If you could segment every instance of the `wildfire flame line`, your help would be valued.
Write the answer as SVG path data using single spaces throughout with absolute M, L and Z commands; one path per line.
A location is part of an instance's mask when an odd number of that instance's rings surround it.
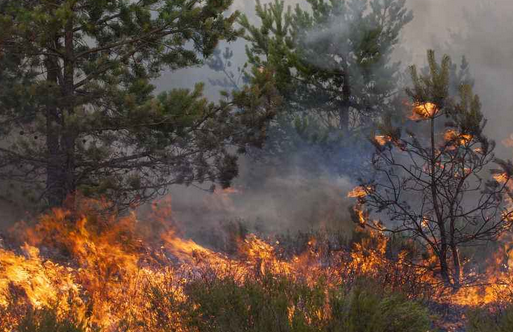
M 145 226 L 134 214 L 124 218 L 102 215 L 91 219 L 86 212 L 76 223 L 70 223 L 70 212 L 57 210 L 41 217 L 37 226 L 24 230 L 26 244 L 17 252 L 0 248 L 0 309 L 9 305 L 13 297 L 17 298 L 18 305 L 39 308 L 57 306 L 62 317 L 72 314 L 76 318 L 85 322 L 91 330 L 97 327 L 113 331 L 126 317 L 152 325 L 163 315 L 173 322 L 175 331 L 187 331 L 182 322 L 180 309 L 157 313 L 148 305 L 153 302 L 151 289 L 157 289 L 172 297 L 175 303 L 185 303 L 188 298 L 186 286 L 195 280 L 228 277 L 240 283 L 267 275 L 281 275 L 312 287 L 321 279 L 325 279 L 327 287 L 335 287 L 360 276 L 386 281 L 387 286 L 395 284 L 399 287 L 414 280 L 417 286 L 431 289 L 437 301 L 473 305 L 496 302 L 502 294 L 513 289 L 513 281 L 508 269 L 499 269 L 506 256 L 508 265 L 513 257 L 506 249 L 497 255 L 486 273 L 490 286 L 478 288 L 465 288 L 456 294 L 447 295 L 439 288 L 437 279 L 423 267 L 413 265 L 407 260 L 408 254 L 405 250 L 392 259 L 387 252 L 388 238 L 379 232 L 359 230 L 366 235 L 349 250 L 329 250 L 313 237 L 302 254 L 282 257 L 280 246 L 253 235 L 237 240 L 237 254 L 229 256 L 204 247 L 194 241 L 180 237 L 171 223 L 171 208 L 160 205 L 161 211 L 152 214 L 155 224 L 162 226 L 163 231 L 156 243 L 152 243 L 138 227 Z M 348 197 L 363 198 L 372 189 L 359 187 L 349 193 Z M 291 315 L 302 308 L 291 302 L 288 310 Z M 367 216 L 361 209 L 356 211 L 364 224 Z M 57 252 L 65 252 L 68 256 L 59 260 Z M 329 313 L 319 313 L 319 317 L 328 317 Z M 426 267 L 435 261 L 427 258 Z M 11 319 L 21 320 L 13 313 Z

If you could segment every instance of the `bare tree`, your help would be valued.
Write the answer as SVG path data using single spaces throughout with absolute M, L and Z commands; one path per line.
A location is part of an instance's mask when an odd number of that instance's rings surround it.
M 436 256 L 438 264 L 437 270 L 444 283 L 458 289 L 462 282 L 462 264 L 459 252 L 463 246 L 478 245 L 495 239 L 503 232 L 511 227 L 513 220 L 513 211 L 508 205 L 511 196 L 508 189 L 513 171 L 513 164 L 495 158 L 493 152 L 495 144 L 482 134 L 486 122 L 481 112 L 481 106 L 478 96 L 473 94 L 471 85 L 460 84 L 458 97 L 450 96 L 451 60 L 445 55 L 439 65 L 436 61 L 434 51 L 428 51 L 429 72 L 425 75 L 419 75 L 415 66 L 411 67 L 413 89 L 407 89 L 407 94 L 411 97 L 413 113 L 405 128 L 394 127 L 390 119 L 385 119 L 379 129 L 381 134 L 372 139 L 376 149 L 372 162 L 376 175 L 370 180 L 361 180 L 359 205 L 367 209 L 364 213 L 388 217 L 387 225 L 376 221 L 372 222 L 367 218 L 360 218 L 361 222 L 384 231 L 403 233 L 416 240 Z M 490 169 L 491 165 L 497 165 L 499 169 Z

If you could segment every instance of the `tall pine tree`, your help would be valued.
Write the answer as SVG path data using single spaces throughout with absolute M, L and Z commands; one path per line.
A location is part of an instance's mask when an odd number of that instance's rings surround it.
M 265 77 L 255 77 L 255 85 L 216 104 L 208 102 L 202 95 L 202 84 L 191 90 L 173 90 L 156 96 L 151 81 L 159 76 L 164 69 L 177 69 L 200 64 L 211 54 L 220 40 L 233 41 L 240 33 L 232 26 L 239 13 L 226 14 L 233 0 L 23 0 L 19 1 L 3 1 L 0 5 L 0 153 L 0 179 L 31 190 L 35 199 L 53 206 L 62 204 L 66 197 L 78 190 L 87 195 L 107 194 L 119 207 L 139 203 L 165 192 L 170 184 L 210 181 L 227 186 L 237 174 L 236 158 L 230 145 L 243 149 L 249 143 L 259 144 L 269 112 L 270 98 L 260 98 L 266 92 Z

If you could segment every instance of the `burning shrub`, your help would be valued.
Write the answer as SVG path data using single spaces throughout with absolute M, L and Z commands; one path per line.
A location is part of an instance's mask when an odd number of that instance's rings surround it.
M 18 249 L 0 249 L 0 332 L 10 332 L 23 327 L 28 331 L 54 325 L 58 332 L 62 324 L 82 328 L 77 322 L 83 322 L 87 332 L 95 331 L 157 332 L 168 331 L 186 332 L 193 331 L 364 331 L 408 331 L 422 332 L 427 323 L 427 312 L 413 299 L 426 299 L 443 303 L 474 303 L 480 294 L 471 289 L 443 298 L 438 295 L 436 285 L 424 267 L 412 264 L 409 258 L 416 255 L 416 247 L 402 237 L 390 238 L 379 232 L 359 230 L 350 242 L 334 234 L 311 233 L 298 235 L 297 239 L 282 237 L 283 243 L 251 235 L 234 237 L 237 252 L 230 255 L 203 247 L 190 239 L 184 239 L 169 221 L 170 206 L 163 205 L 168 213 L 152 213 L 158 232 L 152 236 L 140 228 L 144 223 L 134 214 L 125 218 L 87 210 L 73 221 L 65 211 L 56 210 L 41 217 L 38 224 L 26 230 L 24 239 L 29 242 Z M 505 294 L 513 288 L 510 283 L 486 291 L 486 304 L 498 298 L 489 296 L 492 290 Z M 505 272 L 498 275 L 501 282 L 510 280 Z M 508 254 L 507 249 L 498 256 Z

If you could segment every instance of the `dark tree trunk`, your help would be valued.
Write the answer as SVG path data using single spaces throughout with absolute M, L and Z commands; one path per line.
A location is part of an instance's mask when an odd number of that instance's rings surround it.
M 64 44 L 65 48 L 64 73 L 63 92 L 64 98 L 65 118 L 69 118 L 73 116 L 74 112 L 74 52 L 73 29 L 73 21 L 71 17 L 66 24 L 66 28 Z M 75 170 L 76 158 L 75 154 L 76 142 L 78 136 L 76 124 L 64 123 L 65 128 L 61 139 L 65 157 L 64 172 L 64 182 L 65 196 L 63 197 L 63 201 L 67 198 L 72 200 L 76 190 Z
M 346 132 L 350 131 L 349 130 L 350 112 L 350 105 L 351 89 L 348 71 L 348 69 L 346 65 L 342 73 L 343 84 L 342 89 L 342 105 L 339 116 L 340 116 L 339 121 L 339 125 L 342 130 Z
M 447 259 L 447 244 L 442 244 L 440 253 L 439 257 L 440 265 L 440 275 L 443 281 L 446 286 L 452 286 Z
M 461 264 L 460 260 L 459 253 L 457 246 L 452 242 L 451 244 L 451 248 L 453 261 L 454 268 L 453 279 L 453 287 L 458 290 L 461 286 Z
M 46 196 L 50 207 L 55 207 L 61 205 L 65 196 L 63 178 L 63 162 L 62 153 L 60 145 L 60 129 L 62 124 L 57 106 L 52 100 L 50 104 L 46 106 L 46 133 L 47 161 Z M 46 59 L 47 79 L 48 85 L 57 86 L 58 84 L 58 78 L 59 66 L 56 60 L 51 58 Z
M 61 72 L 58 60 L 50 58 L 46 61 L 47 71 L 47 81 L 51 84 L 55 85 L 60 84 L 61 95 L 60 102 L 56 105 L 48 105 L 46 113 L 47 146 L 48 154 L 47 175 L 46 188 L 49 206 L 53 207 L 62 206 L 66 199 L 72 197 L 76 189 L 75 169 L 76 165 L 76 158 L 75 154 L 76 142 L 78 136 L 77 129 L 70 119 L 74 112 L 74 56 L 73 33 L 73 21 L 70 19 L 67 24 L 64 36 L 64 59 Z M 62 72 L 62 81 L 57 80 Z M 59 45 L 59 40 L 57 39 L 54 44 Z

